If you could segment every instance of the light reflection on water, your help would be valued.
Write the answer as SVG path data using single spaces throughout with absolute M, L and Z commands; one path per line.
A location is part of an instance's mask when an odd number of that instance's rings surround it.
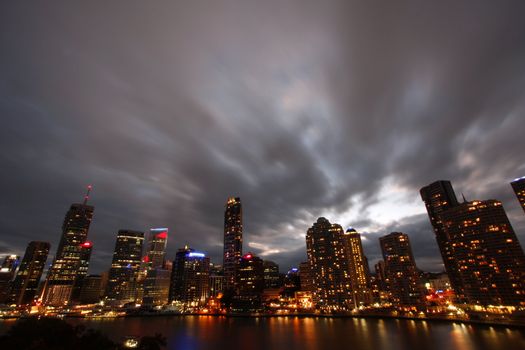
M 153 317 L 82 321 L 78 320 L 70 320 L 74 323 L 85 323 L 87 327 L 99 329 L 118 340 L 125 335 L 150 335 L 161 333 L 168 338 L 168 349 L 186 350 L 195 349 L 216 349 L 271 350 L 275 349 L 294 350 L 338 349 L 365 350 L 371 349 L 406 350 L 414 349 L 435 350 L 520 349 L 525 349 L 525 330 L 518 329 L 450 323 L 387 319 L 329 318 L 309 318 L 287 317 L 263 318 L 234 318 L 203 316 L 187 316 L 183 317 Z M 9 323 L 0 323 L 0 333 L 4 332 Z

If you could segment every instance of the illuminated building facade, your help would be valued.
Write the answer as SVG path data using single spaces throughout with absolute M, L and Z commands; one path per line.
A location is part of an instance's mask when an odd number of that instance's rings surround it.
M 422 303 L 424 297 L 422 291 L 418 272 L 413 255 L 408 235 L 400 232 L 393 232 L 385 236 L 379 238 L 380 244 L 385 265 L 385 271 L 387 279 L 388 287 L 392 301 L 396 305 L 418 305 Z
M 117 301 L 121 303 L 135 302 L 137 295 L 137 279 L 141 261 L 144 237 L 144 233 L 140 231 L 126 230 L 119 230 L 117 235 L 106 291 L 106 299 L 113 301 Z
M 525 175 L 524 177 L 518 178 L 511 182 L 511 185 L 524 212 L 525 212 Z
M 62 234 L 56 254 L 48 274 L 44 294 L 43 303 L 50 305 L 62 305 L 68 303 L 78 295 L 89 264 L 89 256 L 91 252 L 91 245 L 87 241 L 88 232 L 93 217 L 94 207 L 87 204 L 90 187 L 88 187 L 88 192 L 82 204 L 72 204 L 65 217 L 62 229 Z
M 198 252 L 186 246 L 186 247 L 179 249 L 176 255 L 171 276 L 171 281 L 169 293 L 169 302 L 177 301 L 182 303 L 187 306 L 201 306 L 205 304 L 209 294 L 209 282 L 210 260 L 204 253 Z
M 19 256 L 12 254 L 5 257 L 3 262 L 0 268 L 0 304 L 6 302 L 9 297 L 10 290 L 12 281 L 14 277 L 20 262 Z
M 464 301 L 470 304 L 491 305 L 525 305 L 525 256 L 501 202 L 494 200 L 477 201 L 463 203 L 441 214 L 445 231 L 449 238 L 458 267 L 459 276 L 462 282 Z
M 329 307 L 349 307 L 353 308 L 352 299 L 351 284 L 348 266 L 348 257 L 343 237 L 344 232 L 341 226 L 337 224 L 331 224 L 326 218 L 320 217 L 307 232 L 306 239 L 308 261 L 312 275 L 314 287 L 313 300 L 317 305 Z
M 238 295 L 243 296 L 260 296 L 264 288 L 264 273 L 263 260 L 251 253 L 249 253 L 242 256 L 239 260 L 237 272 L 237 287 Z
M 348 256 L 349 271 L 349 275 L 351 283 L 351 287 L 353 295 L 354 306 L 359 307 L 359 306 L 368 305 L 372 303 L 371 289 L 369 275 L 368 263 L 363 250 L 360 234 L 354 228 L 349 228 L 344 234 L 343 239 Z
M 454 255 L 450 237 L 445 230 L 441 216 L 444 212 L 459 205 L 458 201 L 450 181 L 437 181 L 422 188 L 420 192 L 421 197 L 425 204 L 430 221 L 433 228 L 436 239 L 444 264 L 445 269 L 449 277 L 457 298 L 459 302 L 464 302 L 464 296 L 462 280 L 459 273 L 459 266 Z
M 264 282 L 264 289 L 279 288 L 280 286 L 279 265 L 272 261 L 265 260 L 264 262 L 263 260 Z
M 224 286 L 228 289 L 231 289 L 235 287 L 235 279 L 237 264 L 242 255 L 243 224 L 242 223 L 242 205 L 239 197 L 230 197 L 227 201 L 225 210 L 224 227 L 224 237 L 223 266 L 226 285 Z
M 166 264 L 165 257 L 168 235 L 168 228 L 151 228 L 149 234 L 146 247 L 147 252 L 142 261 L 140 275 L 138 279 L 137 294 L 137 298 L 142 300 L 143 304 L 150 305 L 162 305 L 167 303 L 168 299 L 171 276 L 171 269 L 167 269 Z
M 152 228 L 149 235 L 148 239 L 147 248 L 147 262 L 149 263 L 149 267 L 154 268 L 160 268 L 164 267 L 166 247 L 167 247 L 168 232 L 168 228 Z
M 12 284 L 10 302 L 19 305 L 24 305 L 32 303 L 37 293 L 40 281 L 50 249 L 50 244 L 47 242 L 31 241 L 28 245 L 18 271 Z

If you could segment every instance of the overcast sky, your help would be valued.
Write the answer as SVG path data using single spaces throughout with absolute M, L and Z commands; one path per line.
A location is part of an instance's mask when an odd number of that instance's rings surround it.
M 342 1 L 214 1 L 1 2 L 0 16 L 0 254 L 22 253 L 30 240 L 50 241 L 55 254 L 65 213 L 71 203 L 81 201 L 87 184 L 94 186 L 90 202 L 96 207 L 89 237 L 94 245 L 90 273 L 108 270 L 118 228 L 146 230 L 152 227 L 169 227 L 168 257 L 185 244 L 208 253 L 214 262 L 222 262 L 224 204 L 228 196 L 241 196 L 244 213 L 244 252 L 251 251 L 280 264 L 282 272 L 306 259 L 305 232 L 319 216 L 361 232 L 365 250 L 372 266 L 380 257 L 378 237 L 397 230 L 409 234 L 419 268 L 439 272 L 443 263 L 418 189 L 439 179 L 451 180 L 459 197 L 463 191 L 467 199 L 501 199 L 521 242 L 525 244 L 525 217 L 508 182 L 525 174 L 525 3 L 521 1 L 358 2 Z

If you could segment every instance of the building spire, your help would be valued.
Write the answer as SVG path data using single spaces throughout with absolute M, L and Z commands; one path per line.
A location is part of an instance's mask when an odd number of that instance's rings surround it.
M 83 205 L 86 205 L 89 198 L 89 195 L 91 191 L 92 187 L 92 185 L 88 185 L 87 188 L 87 190 L 84 198 Z
M 462 196 L 464 203 L 467 203 L 467 199 L 465 197 L 463 193 L 462 192 Z

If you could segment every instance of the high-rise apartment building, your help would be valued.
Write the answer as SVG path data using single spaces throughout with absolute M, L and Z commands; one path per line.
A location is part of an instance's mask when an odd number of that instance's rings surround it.
M 88 192 L 85 197 L 84 202 L 72 204 L 69 210 L 66 214 L 62 228 L 62 234 L 56 254 L 48 274 L 46 284 L 43 300 L 45 304 L 52 305 L 62 305 L 68 303 L 78 295 L 89 264 L 89 255 L 91 251 L 91 244 L 86 245 L 89 228 L 92 220 L 94 207 L 87 204 L 89 193 L 91 187 L 88 187 Z
M 464 297 L 462 279 L 460 278 L 458 264 L 453 253 L 453 249 L 450 237 L 444 228 L 441 215 L 444 212 L 459 205 L 458 201 L 450 181 L 445 181 L 441 180 L 424 187 L 420 191 L 421 197 L 425 204 L 426 208 L 444 264 L 445 269 L 455 291 L 457 300 L 464 301 Z
M 229 197 L 227 201 L 225 209 L 224 226 L 224 236 L 223 267 L 225 279 L 225 289 L 233 289 L 235 286 L 236 269 L 239 261 L 242 255 L 243 226 L 242 221 L 242 206 L 240 198 Z
M 421 194 L 424 201 L 437 237 L 439 232 L 438 244 L 445 262 L 445 267 L 457 300 L 464 303 L 486 305 L 523 305 L 525 301 L 524 270 L 525 260 L 522 248 L 509 221 L 501 202 L 494 200 L 480 200 L 458 203 L 454 196 L 451 202 L 453 194 L 452 187 L 448 181 L 438 181 L 422 189 Z M 512 183 L 519 199 L 520 191 L 520 178 Z M 441 184 L 446 184 L 446 189 Z
M 364 254 L 360 235 L 354 228 L 349 228 L 343 236 L 343 241 L 346 246 L 346 250 L 348 253 L 349 275 L 351 283 L 352 295 L 355 307 L 357 307 L 371 304 L 372 300 L 371 289 L 369 275 L 368 262 Z
M 313 299 L 315 303 L 321 306 L 332 308 L 346 307 L 347 308 L 353 308 L 352 300 L 351 279 L 350 281 L 348 262 L 348 253 L 343 238 L 344 232 L 341 226 L 337 224 L 332 224 L 325 218 L 321 217 L 308 229 L 306 237 L 307 254 L 314 285 Z
M 443 224 L 450 241 L 462 283 L 464 301 L 470 304 L 491 305 L 525 305 L 525 257 L 521 246 L 509 221 L 501 202 L 494 200 L 478 200 L 463 203 L 454 208 L 448 210 L 441 215 Z
M 10 302 L 19 305 L 23 305 L 30 304 L 34 299 L 38 290 L 40 281 L 50 249 L 50 244 L 47 242 L 31 241 L 27 247 L 23 258 L 20 264 L 18 271 L 12 284 Z
M 400 232 L 393 232 L 379 239 L 385 265 L 385 270 L 390 293 L 393 303 L 397 305 L 420 305 L 423 301 L 423 295 L 419 278 L 419 273 L 416 266 L 411 247 L 408 235 Z
M 135 302 L 137 295 L 137 278 L 141 262 L 142 252 L 144 237 L 144 233 L 140 231 L 126 230 L 119 230 L 117 236 L 106 291 L 106 297 L 108 300 L 115 301 L 120 303 Z
M 178 250 L 173 265 L 169 295 L 169 301 L 172 302 L 176 301 L 181 302 L 185 305 L 191 307 L 204 305 L 209 294 L 209 279 L 210 259 L 204 253 L 198 252 L 186 246 Z
M 525 176 L 523 177 L 518 178 L 511 182 L 511 185 L 523 210 L 525 211 Z

